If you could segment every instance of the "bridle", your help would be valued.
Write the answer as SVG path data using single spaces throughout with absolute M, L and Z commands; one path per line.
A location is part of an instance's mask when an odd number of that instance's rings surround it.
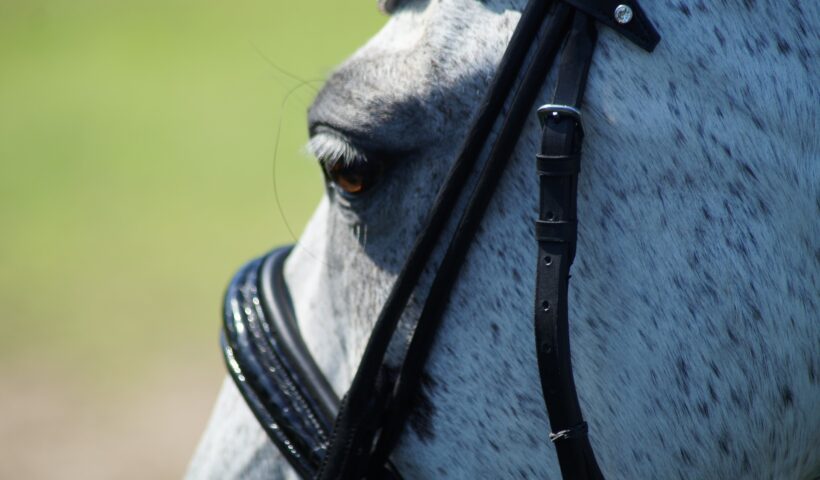
M 559 52 L 558 75 L 552 102 L 537 109 L 542 129 L 541 148 L 535 161 L 539 180 L 539 216 L 534 225 L 538 245 L 534 324 L 541 385 L 552 431 L 550 438 L 555 447 L 564 479 L 601 479 L 577 397 L 570 359 L 567 296 L 570 267 L 576 254 L 576 192 L 583 132 L 580 107 L 597 37 L 595 20 L 607 25 L 650 52 L 660 39 L 636 1 L 583 0 L 529 1 L 472 126 L 374 326 L 351 387 L 338 406 L 336 396 L 314 362 L 299 335 L 281 268 L 289 250 L 281 249 L 244 267 L 228 289 L 223 343 L 230 372 L 260 423 L 301 476 L 320 479 L 401 478 L 388 460 L 404 427 L 452 287 L 490 200 L 538 94 Z M 436 272 L 397 375 L 386 364 L 386 353 L 403 313 L 469 179 L 478 177 Z M 482 166 L 477 162 L 499 117 L 502 125 Z M 508 114 L 500 116 L 510 96 Z

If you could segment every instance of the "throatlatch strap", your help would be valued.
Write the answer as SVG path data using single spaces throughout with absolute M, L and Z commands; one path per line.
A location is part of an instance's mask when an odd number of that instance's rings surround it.
M 572 29 L 562 52 L 553 104 L 538 108 L 542 124 L 542 146 L 537 161 L 540 189 L 539 214 L 535 230 L 538 243 L 537 273 L 535 295 L 535 327 L 536 347 L 542 388 L 552 431 L 550 438 L 556 449 L 563 478 L 575 480 L 603 479 L 592 450 L 578 400 L 571 366 L 568 315 L 568 293 L 569 271 L 575 255 L 576 239 L 576 206 L 577 186 L 583 130 L 579 110 L 597 36 L 594 23 L 586 13 L 576 11 Z

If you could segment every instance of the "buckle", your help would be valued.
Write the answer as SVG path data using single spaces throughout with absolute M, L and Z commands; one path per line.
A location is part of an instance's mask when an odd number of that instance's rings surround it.
M 577 108 L 569 105 L 551 104 L 546 104 L 541 106 L 537 110 L 537 115 L 542 126 L 544 125 L 549 117 L 556 118 L 563 116 L 569 117 L 575 120 L 576 124 L 580 129 L 583 135 L 584 130 L 581 111 Z

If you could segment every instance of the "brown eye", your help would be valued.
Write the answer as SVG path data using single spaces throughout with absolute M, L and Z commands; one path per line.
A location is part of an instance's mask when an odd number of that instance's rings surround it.
M 375 184 L 382 172 L 381 163 L 377 161 L 370 160 L 368 161 L 355 161 L 349 164 L 342 161 L 338 162 L 328 169 L 328 175 L 337 188 L 348 194 L 355 195 L 365 192 Z

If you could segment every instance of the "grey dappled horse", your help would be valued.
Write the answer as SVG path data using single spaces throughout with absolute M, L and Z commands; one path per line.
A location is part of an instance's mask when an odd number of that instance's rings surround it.
M 602 27 L 585 99 L 586 134 L 578 203 L 579 237 L 570 295 L 570 320 L 576 383 L 598 461 L 608 479 L 810 479 L 820 476 L 820 320 L 818 316 L 819 208 L 817 115 L 820 2 L 759 0 L 660 0 L 642 5 L 664 39 L 651 55 Z M 332 182 L 285 269 L 306 344 L 340 396 L 347 389 L 374 321 L 466 131 L 518 19 L 524 1 L 410 0 L 390 2 L 392 17 L 384 28 L 331 76 L 310 110 L 311 149 L 321 161 L 366 162 L 384 172 L 363 194 L 351 195 Z M 459 277 L 426 370 L 422 397 L 392 460 L 406 478 L 559 478 L 538 378 L 532 329 L 535 242 L 531 231 L 537 204 L 537 180 L 532 164 L 540 131 L 534 113 L 523 133 Z M 295 478 L 228 379 L 189 471 L 190 478 Z M 551 82 L 545 83 L 540 100 L 548 101 Z M 415 313 L 422 299 L 414 298 L 409 311 Z

